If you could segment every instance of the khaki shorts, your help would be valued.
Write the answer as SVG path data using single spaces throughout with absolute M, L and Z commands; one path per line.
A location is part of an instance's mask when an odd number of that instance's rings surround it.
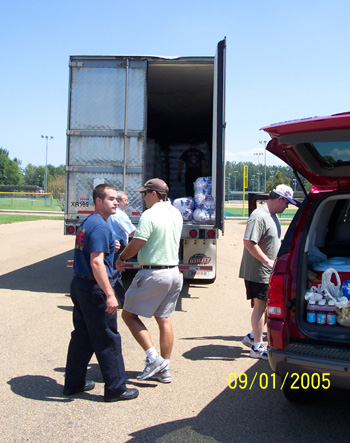
M 177 266 L 169 269 L 142 269 L 138 271 L 125 295 L 125 301 L 123 309 L 134 314 L 149 318 L 153 316 L 158 317 L 169 317 L 175 310 L 177 300 L 183 284 L 183 276 Z

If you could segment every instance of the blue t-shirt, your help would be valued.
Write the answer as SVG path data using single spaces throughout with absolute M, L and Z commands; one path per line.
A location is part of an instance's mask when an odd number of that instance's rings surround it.
M 81 224 L 78 229 L 76 236 L 74 259 L 74 273 L 89 276 L 93 276 L 92 268 L 90 264 L 90 254 L 94 252 L 103 252 L 105 255 L 104 261 L 107 271 L 108 277 L 112 278 L 116 272 L 113 268 L 113 262 L 115 246 L 115 242 L 113 234 L 109 226 L 102 216 L 94 213 L 87 217 Z

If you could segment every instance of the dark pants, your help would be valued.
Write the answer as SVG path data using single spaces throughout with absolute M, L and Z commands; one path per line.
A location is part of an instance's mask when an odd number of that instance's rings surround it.
M 105 397 L 113 397 L 121 395 L 126 389 L 125 383 L 126 379 L 125 370 L 121 347 L 121 338 L 117 328 L 117 314 L 112 315 L 105 312 L 106 306 L 106 296 L 98 285 L 93 281 L 85 280 L 74 277 L 71 284 L 71 297 L 74 304 L 73 313 L 73 319 L 74 329 L 72 333 L 68 351 L 66 369 L 65 388 L 70 389 L 80 388 L 84 386 L 88 364 L 94 352 L 98 360 L 105 384 Z
M 196 170 L 192 170 L 186 171 L 185 176 L 185 182 L 186 196 L 190 196 L 193 197 L 194 195 L 194 183 L 196 179 L 202 176 L 201 170 L 200 170 L 194 169 Z

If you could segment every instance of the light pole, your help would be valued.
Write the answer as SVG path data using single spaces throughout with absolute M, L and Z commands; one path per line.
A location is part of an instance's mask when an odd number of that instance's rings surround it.
M 235 192 L 237 189 L 236 184 L 236 180 L 238 171 L 236 169 L 234 172 L 234 188 Z
M 260 180 L 259 165 L 259 156 L 264 154 L 261 152 L 257 152 L 253 154 L 258 156 L 258 173 L 257 171 L 258 179 L 258 192 L 260 192 Z
M 45 171 L 44 188 L 45 194 L 47 191 L 47 177 L 48 179 L 47 170 L 47 165 L 48 147 L 48 142 L 49 138 L 50 140 L 54 138 L 53 136 L 43 135 L 41 135 L 41 138 L 46 139 L 46 156 Z
M 266 149 L 267 141 L 263 140 L 264 141 L 259 141 L 259 143 L 264 145 L 264 191 L 266 194 Z
M 231 181 L 232 173 L 229 173 L 228 188 L 228 201 L 229 203 L 229 199 L 231 190 L 230 191 L 231 185 Z

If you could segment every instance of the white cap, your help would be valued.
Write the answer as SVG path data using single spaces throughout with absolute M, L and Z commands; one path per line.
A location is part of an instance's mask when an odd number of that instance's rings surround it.
M 295 200 L 293 200 L 293 192 L 292 188 L 286 185 L 282 184 L 277 186 L 276 187 L 273 191 L 274 192 L 279 195 L 287 199 L 288 201 L 294 205 L 298 205 L 297 204 Z

